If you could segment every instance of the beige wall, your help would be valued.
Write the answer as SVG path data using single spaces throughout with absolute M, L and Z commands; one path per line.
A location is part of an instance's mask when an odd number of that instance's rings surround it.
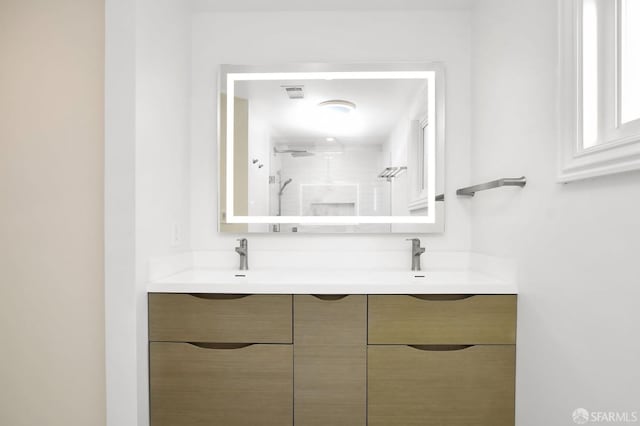
M 104 0 L 0 0 L 0 425 L 91 426 L 105 424 L 104 377 L 103 215 L 103 134 Z

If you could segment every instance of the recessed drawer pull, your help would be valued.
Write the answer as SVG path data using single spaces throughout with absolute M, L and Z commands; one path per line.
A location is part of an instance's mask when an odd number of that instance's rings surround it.
M 318 299 L 326 301 L 335 301 L 343 299 L 347 297 L 349 295 L 341 295 L 321 294 L 314 294 L 312 296 Z
M 218 349 L 227 350 L 240 349 L 248 347 L 254 345 L 254 343 L 212 343 L 190 342 L 187 343 L 191 345 L 199 348 L 206 349 Z
M 250 296 L 249 294 L 222 294 L 200 293 L 190 293 L 191 296 L 202 299 L 215 300 L 230 300 L 241 299 Z
M 449 301 L 462 300 L 470 298 L 476 295 L 460 294 L 414 294 L 409 296 L 422 300 L 435 301 Z
M 408 346 L 418 350 L 425 351 L 457 351 L 466 349 L 475 346 L 473 345 L 408 345 Z
M 429 294 L 415 294 L 411 295 L 368 295 L 368 344 L 375 344 L 458 345 L 471 344 L 515 344 L 515 328 L 517 296 L 513 295 L 455 294 L 435 295 Z
M 221 294 L 220 293 L 153 293 L 149 295 L 149 341 L 232 343 L 244 342 L 259 343 L 292 343 L 292 295 L 260 294 Z

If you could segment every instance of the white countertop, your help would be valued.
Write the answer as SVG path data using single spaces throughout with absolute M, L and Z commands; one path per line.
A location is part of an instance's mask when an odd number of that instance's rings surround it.
M 245 271 L 212 269 L 193 269 L 150 282 L 148 286 L 148 293 L 223 293 L 246 294 L 517 294 L 517 288 L 515 284 L 478 271 L 468 270 L 427 270 L 419 272 L 388 270 L 352 270 L 262 269 Z

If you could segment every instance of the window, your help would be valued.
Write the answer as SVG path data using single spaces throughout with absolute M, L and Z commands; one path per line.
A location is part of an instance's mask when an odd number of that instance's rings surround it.
M 560 87 L 561 114 L 560 167 L 559 180 L 564 182 L 640 168 L 640 24 L 640 0 L 567 0 L 562 2 L 560 37 L 560 63 L 562 69 Z
M 640 119 L 640 0 L 622 0 L 621 3 L 619 20 L 620 24 L 620 87 L 621 103 L 620 107 L 621 119 L 621 123 L 624 124 Z

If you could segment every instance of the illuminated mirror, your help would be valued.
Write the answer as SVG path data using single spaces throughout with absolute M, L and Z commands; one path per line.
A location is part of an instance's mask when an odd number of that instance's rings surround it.
M 434 64 L 372 65 L 314 65 L 276 67 L 222 66 L 219 103 L 220 205 L 220 230 L 224 232 L 325 232 L 379 233 L 394 232 L 442 232 L 444 225 L 444 143 L 444 85 L 442 68 Z

